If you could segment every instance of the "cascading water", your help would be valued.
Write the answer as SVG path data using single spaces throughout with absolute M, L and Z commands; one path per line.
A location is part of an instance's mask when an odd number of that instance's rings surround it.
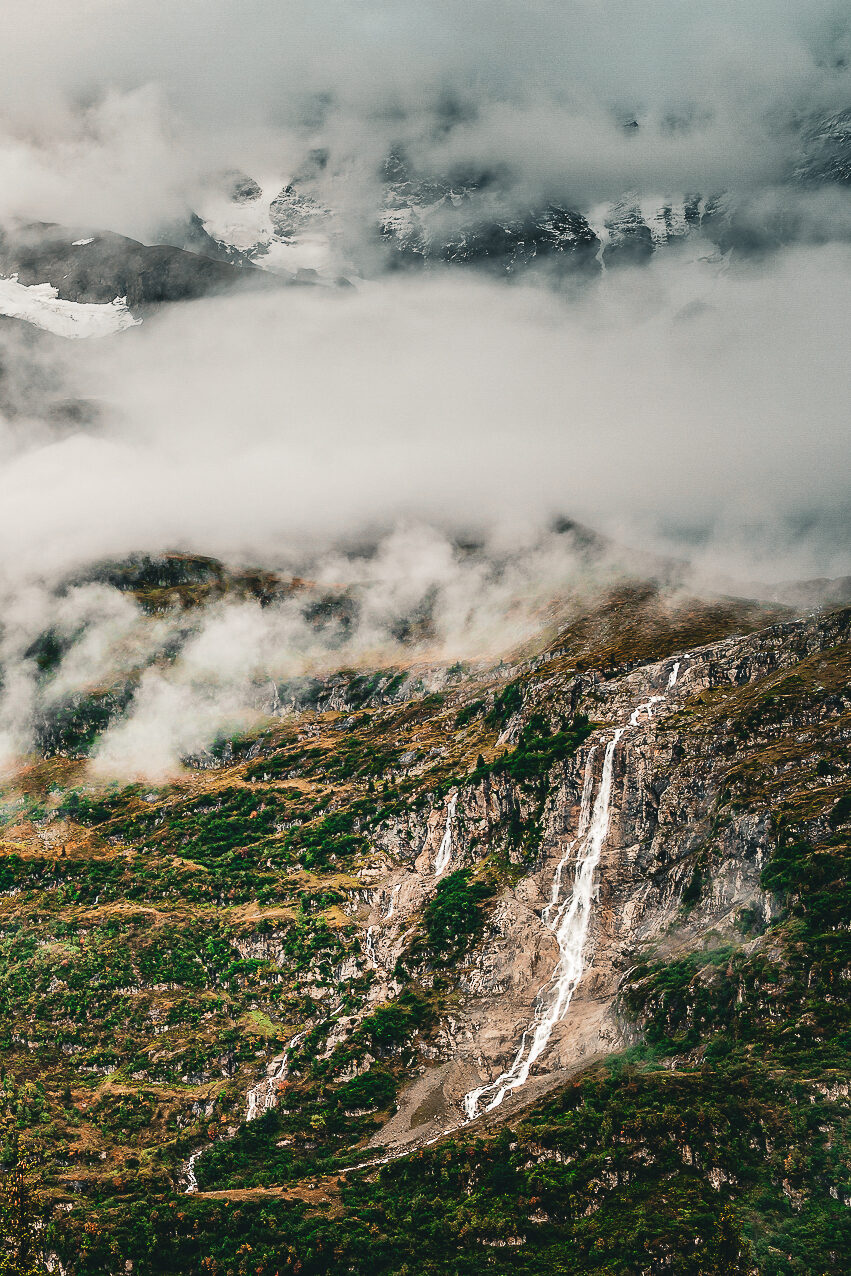
M 615 753 L 618 743 L 626 731 L 637 726 L 643 713 L 651 719 L 653 707 L 665 697 L 656 693 L 632 710 L 627 726 L 617 728 L 605 747 L 601 777 L 592 811 L 593 769 L 596 748 L 591 749 L 586 760 L 577 837 L 569 845 L 556 868 L 550 902 L 542 913 L 542 921 L 555 934 L 559 949 L 559 958 L 552 976 L 536 996 L 532 1023 L 523 1034 L 519 1048 L 510 1067 L 489 1084 L 470 1091 L 463 1100 L 463 1111 L 468 1121 L 499 1106 L 507 1094 L 524 1085 L 534 1064 L 547 1047 L 556 1024 L 562 1019 L 584 972 L 584 952 L 590 921 L 596 870 L 609 829 Z M 575 850 L 576 862 L 572 893 L 560 903 L 563 872 Z M 668 678 L 667 690 L 675 686 L 681 662 L 676 662 Z
M 458 795 L 456 791 L 451 798 L 448 804 L 444 834 L 434 863 L 434 877 L 440 877 L 447 869 L 451 860 L 452 848 L 452 820 L 454 819 Z
M 605 749 L 601 781 L 587 828 L 583 830 L 581 817 L 573 891 L 568 900 L 558 907 L 558 889 L 555 884 L 545 923 L 555 933 L 561 954 L 551 980 L 537 993 L 534 1023 L 525 1031 L 511 1067 L 490 1084 L 471 1091 L 464 1097 L 463 1106 L 467 1120 L 477 1116 L 482 1098 L 490 1096 L 484 1110 L 490 1110 L 500 1105 L 506 1094 L 526 1084 L 531 1068 L 546 1048 L 556 1023 L 561 1019 L 583 972 L 583 951 L 589 923 L 595 871 L 609 823 L 614 751 L 625 729 L 619 727 Z M 586 779 L 583 795 L 588 791 L 590 802 L 593 750 L 586 764 Z
M 557 910 L 561 911 L 565 905 L 559 905 L 563 872 L 578 841 L 583 838 L 588 827 L 591 811 L 591 802 L 593 791 L 593 762 L 597 746 L 593 746 L 589 751 L 586 761 L 577 836 L 568 846 L 564 855 L 557 866 L 553 881 L 550 904 L 543 910 L 542 919 L 546 925 L 550 925 L 553 913 Z
M 204 1149 L 199 1149 L 191 1154 L 186 1165 L 187 1185 L 185 1189 L 185 1194 L 191 1194 L 195 1193 L 199 1190 L 199 1186 L 194 1167 L 201 1154 Z
M 624 732 L 639 725 L 642 716 L 652 719 L 653 707 L 666 698 L 656 693 L 633 709 L 626 726 L 617 728 L 605 747 L 599 786 L 594 800 L 594 767 L 598 746 L 591 747 L 585 762 L 577 837 L 570 843 L 555 870 L 549 903 L 542 912 L 542 921 L 556 935 L 560 955 L 552 976 L 536 997 L 533 1021 L 524 1033 L 513 1064 L 492 1083 L 469 1092 L 462 1103 L 466 1121 L 500 1106 L 506 1095 L 525 1084 L 533 1066 L 546 1049 L 556 1025 L 564 1015 L 584 972 L 584 950 L 589 928 L 596 870 L 609 828 L 615 752 Z M 285 1054 L 268 1066 L 266 1077 L 248 1091 L 246 1120 L 251 1121 L 277 1104 L 277 1082 L 287 1076 L 289 1051 L 306 1035 L 306 1030 L 292 1038 Z M 452 827 L 458 796 L 456 792 L 449 801 L 443 837 L 434 864 L 434 877 L 440 877 L 448 868 L 452 854 Z M 186 1167 L 187 1193 L 195 1193 L 199 1187 L 194 1167 L 204 1148 L 191 1154 Z M 387 1156 L 349 1167 L 351 1171 L 383 1164 L 409 1154 L 408 1146 Z M 573 855 L 576 859 L 572 892 L 562 901 L 561 897 L 563 877 Z M 395 884 L 383 920 L 392 918 L 401 883 Z M 682 662 L 676 661 L 669 675 L 665 690 L 670 691 L 677 682 Z M 374 953 L 374 933 L 377 928 L 370 928 L 365 941 L 368 954 Z M 439 1133 L 427 1142 L 432 1143 L 443 1135 Z M 482 1106 L 480 1101 L 487 1096 L 489 1101 Z M 459 1127 L 451 1126 L 444 1134 Z
M 267 1069 L 266 1077 L 249 1089 L 246 1096 L 247 1104 L 245 1120 L 251 1122 L 268 1110 L 274 1107 L 277 1101 L 277 1087 L 275 1083 L 287 1075 L 289 1051 L 305 1034 L 304 1032 L 292 1037 L 287 1050 L 280 1058 L 273 1060 Z M 191 1154 L 185 1167 L 187 1181 L 186 1194 L 192 1194 L 200 1190 L 195 1170 L 195 1164 L 206 1149 L 202 1147 Z
M 273 1061 L 267 1068 L 266 1077 L 248 1090 L 247 1097 L 246 1121 L 253 1121 L 263 1113 L 275 1107 L 277 1100 L 277 1082 L 286 1078 L 288 1074 L 289 1056 L 292 1048 L 300 1042 L 306 1034 L 306 1030 L 292 1037 L 283 1055 Z
M 383 916 L 382 921 L 388 921 L 394 916 L 396 899 L 401 888 L 401 883 L 397 883 L 392 889 L 388 905 L 387 910 Z
M 277 1082 L 285 1079 L 288 1074 L 289 1057 L 292 1050 L 307 1034 L 308 1028 L 291 1038 L 283 1055 L 275 1059 L 268 1065 L 265 1077 L 249 1089 L 246 1096 L 247 1105 L 245 1118 L 246 1122 L 254 1121 L 265 1112 L 275 1107 L 277 1102 Z M 200 1190 L 195 1170 L 195 1164 L 206 1149 L 200 1148 L 191 1154 L 185 1166 L 185 1172 L 187 1181 L 186 1194 L 191 1194 Z
M 633 710 L 629 720 L 629 727 L 637 726 L 642 713 L 646 713 L 648 720 L 652 718 L 652 711 L 654 704 L 660 702 L 665 698 L 661 695 L 652 695 L 647 701 L 643 702 Z

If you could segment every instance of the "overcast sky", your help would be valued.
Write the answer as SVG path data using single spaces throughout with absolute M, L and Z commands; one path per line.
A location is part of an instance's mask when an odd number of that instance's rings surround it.
M 316 197 L 333 205 L 348 236 L 352 286 L 284 289 L 169 306 L 113 338 L 67 342 L 5 319 L 0 330 L 0 706 L 0 761 L 32 748 L 34 722 L 63 697 L 147 666 L 132 707 L 99 744 L 95 763 L 106 775 L 168 777 L 181 757 L 275 706 L 273 681 L 340 663 L 376 666 L 411 657 L 397 641 L 398 619 L 429 612 L 431 656 L 493 659 L 538 628 L 552 601 L 596 592 L 636 549 L 691 559 L 698 587 L 851 573 L 848 404 L 851 400 L 851 188 L 801 180 L 817 127 L 851 106 L 851 30 L 847 2 L 784 0 L 465 0 L 3 0 L 0 93 L 0 232 L 22 221 L 54 221 L 86 237 L 105 227 L 152 243 L 166 226 L 222 196 L 222 172 L 236 168 L 263 181 L 267 201 L 320 146 L 330 157 Z M 420 175 L 490 172 L 487 197 L 504 217 L 558 202 L 603 224 L 612 204 L 624 198 L 651 209 L 686 196 L 718 197 L 753 252 L 695 233 L 636 268 L 610 264 L 579 282 L 555 273 L 512 279 L 456 268 L 392 273 L 375 252 L 381 163 L 400 146 Z M 308 572 L 321 584 L 353 587 L 361 611 L 350 631 L 326 637 L 302 615 L 300 594 L 272 607 L 233 602 L 150 621 L 127 596 L 90 584 L 55 593 L 62 574 L 97 559 L 175 548 Z M 612 536 L 617 546 L 592 571 L 550 527 L 565 514 Z M 44 682 L 28 652 L 47 626 L 70 645 L 55 677 Z M 46 405 L 62 396 L 98 402 L 97 412 L 59 418 Z M 473 532 L 488 548 L 476 557 L 457 546 Z M 374 539 L 372 557 L 351 552 Z

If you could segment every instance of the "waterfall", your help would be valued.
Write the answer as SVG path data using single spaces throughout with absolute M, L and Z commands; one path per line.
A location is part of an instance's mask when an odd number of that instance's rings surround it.
M 199 1186 L 194 1167 L 197 1161 L 204 1149 L 199 1149 L 191 1154 L 186 1165 L 187 1185 L 185 1190 L 185 1194 L 191 1194 L 195 1193 L 199 1190 Z
M 434 864 L 434 877 L 441 877 L 450 863 L 452 850 L 452 821 L 454 817 L 458 795 L 456 791 L 450 800 L 447 809 L 445 828 L 443 836 Z
M 556 869 L 553 881 L 550 904 L 543 910 L 542 919 L 549 926 L 553 912 L 558 909 L 563 872 L 578 841 L 584 837 L 590 820 L 593 789 L 593 762 L 597 746 L 593 746 L 589 751 L 586 761 L 581 802 L 580 815 L 576 838 L 568 846 Z
M 274 1108 L 277 1102 L 277 1089 L 276 1082 L 285 1079 L 288 1074 L 288 1066 L 289 1054 L 293 1047 L 305 1037 L 307 1029 L 292 1037 L 284 1053 L 269 1064 L 266 1071 L 266 1076 L 247 1091 L 247 1105 L 245 1121 L 252 1121 L 268 1110 Z
M 555 871 L 549 904 L 542 911 L 542 922 L 556 935 L 560 955 L 551 977 L 535 997 L 532 1022 L 525 1031 L 511 1066 L 493 1081 L 467 1093 L 463 1101 L 463 1111 L 468 1121 L 499 1106 L 507 1094 L 524 1085 L 534 1064 L 547 1048 L 556 1024 L 562 1019 L 584 972 L 584 951 L 589 928 L 597 865 L 609 830 L 615 754 L 618 744 L 625 732 L 638 725 L 643 714 L 651 720 L 654 705 L 665 699 L 664 695 L 654 694 L 632 711 L 627 726 L 617 727 L 605 747 L 601 777 L 592 809 L 594 747 L 590 750 L 586 760 L 577 836 L 568 846 Z M 576 856 L 572 893 L 561 903 L 562 877 L 574 850 Z M 674 687 L 680 666 L 678 660 L 669 675 L 667 687 Z
M 247 1103 L 245 1121 L 249 1123 L 277 1105 L 277 1087 L 275 1083 L 286 1078 L 288 1071 L 288 1061 L 291 1050 L 306 1036 L 309 1029 L 305 1029 L 291 1038 L 284 1053 L 271 1061 L 266 1070 L 266 1076 L 249 1089 L 246 1096 Z M 187 1180 L 186 1194 L 191 1194 L 200 1190 L 194 1167 L 197 1161 L 206 1149 L 201 1147 L 191 1154 L 185 1168 Z
M 545 923 L 555 934 L 561 953 L 551 980 L 537 994 L 533 1022 L 525 1032 L 511 1067 L 489 1084 L 469 1092 L 462 1103 L 468 1120 L 477 1115 L 482 1097 L 490 1096 L 484 1110 L 490 1110 L 500 1105 L 506 1094 L 524 1085 L 534 1064 L 547 1047 L 554 1028 L 565 1012 L 584 969 L 583 952 L 589 924 L 595 872 L 609 825 L 614 753 L 625 728 L 618 728 L 606 746 L 599 788 L 587 826 L 573 845 L 578 845 L 572 894 L 558 907 L 559 884 L 554 883 L 552 900 L 546 911 Z M 589 754 L 583 798 L 590 789 L 592 758 Z
M 637 726 L 640 717 L 642 713 L 646 713 L 648 720 L 652 718 L 652 709 L 654 704 L 660 702 L 665 698 L 661 695 L 651 695 L 647 701 L 643 702 L 634 709 L 629 720 L 629 727 Z
M 392 889 L 386 913 L 383 916 L 382 920 L 387 921 L 391 919 L 394 915 L 396 898 L 401 888 L 401 882 L 395 885 Z

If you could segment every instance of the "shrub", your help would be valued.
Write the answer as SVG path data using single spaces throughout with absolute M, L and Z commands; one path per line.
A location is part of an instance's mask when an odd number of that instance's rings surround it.
M 460 869 L 450 874 L 438 884 L 435 895 L 426 905 L 424 911 L 424 925 L 429 947 L 436 953 L 447 954 L 465 949 L 481 931 L 484 921 L 482 902 L 493 893 L 493 887 L 485 881 L 470 881 L 470 869 Z

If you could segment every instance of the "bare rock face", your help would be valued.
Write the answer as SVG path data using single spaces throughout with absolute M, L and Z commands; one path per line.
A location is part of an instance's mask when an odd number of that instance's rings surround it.
M 638 264 L 645 262 L 653 253 L 653 238 L 650 228 L 644 221 L 641 210 L 638 206 L 625 198 L 612 208 L 606 220 L 606 227 L 608 234 L 608 242 L 604 250 L 604 256 L 607 262 Z
M 324 222 L 330 217 L 330 211 L 309 195 L 301 194 L 293 184 L 288 184 L 270 203 L 270 218 L 275 233 L 282 238 L 290 239 L 300 235 L 324 229 Z
M 230 197 L 234 202 L 243 204 L 254 202 L 260 198 L 262 194 L 261 188 L 257 182 L 247 174 L 240 172 L 228 173 L 226 179 Z
M 851 613 L 843 613 L 786 623 L 747 637 L 730 639 L 639 669 L 607 683 L 587 677 L 538 686 L 537 698 L 584 704 L 601 725 L 563 769 L 562 778 L 550 791 L 541 817 L 537 855 L 526 874 L 498 898 L 479 943 L 457 963 L 454 1007 L 437 1032 L 422 1071 L 400 1096 L 398 1113 L 374 1138 L 374 1144 L 403 1147 L 427 1141 L 464 1121 L 464 1095 L 509 1071 L 552 1002 L 559 978 L 560 942 L 546 918 L 553 899 L 568 899 L 582 846 L 579 830 L 584 783 L 590 774 L 591 794 L 600 794 L 606 745 L 621 731 L 612 753 L 610 809 L 595 871 L 580 977 L 524 1083 L 505 1094 L 508 1112 L 597 1057 L 630 1043 L 616 1003 L 620 982 L 637 960 L 720 943 L 734 934 L 743 909 L 769 920 L 777 906 L 759 882 L 774 836 L 769 810 L 720 808 L 720 800 L 746 753 L 746 741 L 726 714 L 727 694 L 752 688 L 850 639 Z M 503 777 L 463 788 L 418 824 L 397 828 L 388 845 L 407 863 L 393 870 L 376 889 L 366 922 L 375 970 L 374 1000 L 393 995 L 390 972 L 403 951 L 417 912 L 436 889 L 435 864 L 448 831 L 451 839 L 450 869 L 471 865 L 499 838 L 510 808 L 526 801 Z M 552 892 L 560 864 L 563 878 L 560 895 Z M 813 726 L 806 713 L 796 726 Z M 790 726 L 779 718 L 772 730 Z
M 803 133 L 801 161 L 794 174 L 800 180 L 807 183 L 824 183 L 833 182 L 847 185 L 851 180 L 851 110 L 844 110 L 811 121 Z
M 486 178 L 426 179 L 411 176 L 401 158 L 392 156 L 386 169 L 390 179 L 379 223 L 380 235 L 396 255 L 397 264 L 414 265 L 429 262 L 484 266 L 509 275 L 534 263 L 546 262 L 586 269 L 598 269 L 599 240 L 583 215 L 555 204 L 523 211 L 502 209 Z

